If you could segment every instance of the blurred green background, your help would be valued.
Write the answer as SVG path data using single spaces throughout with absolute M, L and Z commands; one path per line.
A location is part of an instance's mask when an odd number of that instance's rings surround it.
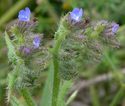
M 11 70 L 12 72 L 12 67 L 7 58 L 7 49 L 6 44 L 4 38 L 4 31 L 14 24 L 14 22 L 18 17 L 18 13 L 21 9 L 25 9 L 25 7 L 29 7 L 31 9 L 32 15 L 31 13 L 31 18 L 33 17 L 37 17 L 39 22 L 37 27 L 35 30 L 36 33 L 42 33 L 44 34 L 43 43 L 45 46 L 50 46 L 53 44 L 53 40 L 54 32 L 57 30 L 59 21 L 61 17 L 61 16 L 65 15 L 68 11 L 72 11 L 72 9 L 77 7 L 79 8 L 83 8 L 83 18 L 86 17 L 90 16 L 92 26 L 93 25 L 98 21 L 102 20 L 108 20 L 109 22 L 113 21 L 117 22 L 120 26 L 117 35 L 116 35 L 120 42 L 120 47 L 118 50 L 114 50 L 110 49 L 106 51 L 110 59 L 110 62 L 105 56 L 102 56 L 102 62 L 100 63 L 90 62 L 82 60 L 78 63 L 79 68 L 78 69 L 80 76 L 75 82 L 76 82 L 72 88 L 69 92 L 69 93 L 79 88 L 79 92 L 76 97 L 75 100 L 68 106 L 109 106 L 110 102 L 112 101 L 118 90 L 120 86 L 116 78 L 112 73 L 110 78 L 108 75 L 108 73 L 112 72 L 112 67 L 110 63 L 111 60 L 111 62 L 117 69 L 117 71 L 121 72 L 124 80 L 125 66 L 125 0 L 0 0 L 0 106 L 6 106 L 6 91 L 7 79 L 7 75 Z M 40 102 L 46 78 L 48 72 L 48 68 L 46 68 L 41 75 L 40 80 L 40 82 L 41 86 L 37 88 L 32 92 L 33 96 L 37 103 L 38 104 L 40 104 Z M 120 96 L 116 106 L 125 106 L 125 92 L 123 92 Z M 18 96 L 17 94 L 18 90 L 13 92 L 15 96 L 16 94 L 19 100 L 23 101 L 19 94 Z

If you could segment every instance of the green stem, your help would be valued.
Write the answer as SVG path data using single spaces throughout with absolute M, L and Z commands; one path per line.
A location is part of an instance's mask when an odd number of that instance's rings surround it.
M 54 46 L 53 53 L 52 52 L 53 57 L 54 71 L 54 76 L 53 85 L 52 98 L 52 106 L 57 106 L 58 95 L 59 93 L 60 81 L 61 81 L 59 77 L 58 76 L 58 70 L 59 66 L 58 59 L 58 53 L 60 45 L 62 41 L 62 40 L 66 34 L 68 32 L 66 31 L 62 33 L 56 41 Z
M 90 89 L 90 92 L 92 100 L 92 106 L 100 106 L 98 94 L 94 86 L 92 84 L 89 89 Z
M 20 89 L 20 91 L 23 97 L 28 105 L 29 106 L 36 106 L 36 105 L 32 99 L 31 96 L 27 90 L 28 89 Z
M 60 80 L 57 76 L 58 74 L 58 68 L 59 66 L 57 58 L 54 56 L 53 58 L 54 70 L 54 74 L 53 87 L 52 100 L 52 106 L 57 106 L 57 101 L 59 92 Z
M 114 99 L 111 103 L 110 106 L 115 106 L 117 102 L 121 96 L 124 90 L 124 87 L 122 85 L 121 87 L 116 95 Z
M 25 106 L 16 98 L 17 97 L 11 96 L 11 98 L 10 102 L 12 106 Z
M 107 54 L 105 50 L 104 49 L 104 53 L 106 58 L 112 69 L 114 73 L 117 77 L 121 85 L 122 85 L 122 81 L 119 76 L 117 70 L 115 66 L 112 62 L 108 55 Z

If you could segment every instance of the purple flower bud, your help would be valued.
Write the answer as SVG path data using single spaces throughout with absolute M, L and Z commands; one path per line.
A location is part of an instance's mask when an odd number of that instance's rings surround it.
M 38 48 L 40 43 L 40 38 L 36 37 L 37 38 L 33 39 L 33 44 L 36 45 L 34 46 Z
M 27 7 L 26 6 L 25 10 L 20 10 L 19 13 L 18 18 L 22 21 L 29 21 L 30 19 L 30 15 L 31 13 L 29 8 Z
M 77 8 L 75 8 L 75 10 L 74 8 L 72 12 L 70 12 L 70 16 L 72 20 L 73 19 L 75 21 L 80 21 L 80 20 L 82 16 L 83 12 L 82 7 L 81 9 Z
M 28 55 L 30 53 L 30 49 L 26 48 L 25 47 L 25 51 Z
M 109 21 L 105 20 L 100 23 L 102 24 L 107 24 L 108 22 Z
M 26 45 L 25 44 L 21 44 L 21 47 L 25 47 Z
M 115 21 L 114 23 L 113 21 L 111 25 L 113 26 L 116 25 Z
M 112 29 L 112 32 L 115 33 L 116 33 L 119 28 L 119 25 L 117 24 L 115 24 Z

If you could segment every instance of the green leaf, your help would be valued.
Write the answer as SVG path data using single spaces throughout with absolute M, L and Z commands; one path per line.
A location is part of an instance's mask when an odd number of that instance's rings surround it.
M 9 73 L 8 76 L 8 87 L 7 100 L 9 103 L 11 96 L 12 92 L 12 88 L 13 88 L 17 81 L 17 77 L 12 73 Z
M 101 26 L 97 26 L 97 30 L 99 34 L 101 33 L 105 26 L 106 25 L 99 25 Z
M 53 81 L 53 76 L 54 72 L 53 74 L 54 70 L 53 63 L 51 62 L 48 75 L 47 78 L 43 92 L 41 103 L 41 106 L 51 106 L 52 95 Z
M 14 26 L 11 30 L 11 31 L 16 37 L 20 37 L 22 34 L 21 33 L 15 25 Z
M 24 106 L 18 99 L 13 96 L 11 96 L 11 98 L 10 102 L 12 106 Z
M 120 98 L 124 95 L 123 91 L 124 93 L 124 86 L 121 86 L 119 90 L 114 98 L 109 106 L 116 106 L 118 101 L 122 99 Z
M 66 106 L 67 106 L 73 101 L 76 96 L 78 92 L 78 90 L 74 91 L 73 93 L 69 98 L 66 103 Z
M 90 36 L 90 38 L 95 38 L 99 37 L 100 33 L 101 33 L 105 26 L 106 25 L 97 25 L 96 31 L 95 29 L 94 31 Z
M 28 106 L 36 106 L 36 105 L 31 96 L 27 89 L 20 89 L 20 91 L 22 95 Z
M 15 49 L 6 31 L 5 32 L 5 39 L 8 49 L 8 56 L 9 60 L 13 62 L 14 64 L 16 60 Z
M 59 32 L 55 32 L 55 38 L 54 36 L 55 40 L 57 40 L 59 36 Z
M 64 83 L 62 87 L 61 86 L 61 90 L 58 97 L 58 106 L 65 106 L 65 105 L 64 101 L 68 91 L 71 87 L 72 85 L 72 81 L 70 80 L 68 81 L 64 81 Z
M 88 36 L 90 36 L 93 30 L 93 28 L 91 27 L 89 28 L 87 28 L 85 34 Z
M 92 100 L 92 105 L 95 106 L 100 106 L 98 94 L 94 86 L 92 84 L 90 87 L 90 92 Z

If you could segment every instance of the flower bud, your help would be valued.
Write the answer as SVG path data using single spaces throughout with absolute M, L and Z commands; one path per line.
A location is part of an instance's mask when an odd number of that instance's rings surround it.
M 35 22 L 34 20 L 26 21 L 17 20 L 15 23 L 16 26 L 22 34 L 25 34 L 33 31 L 38 24 L 38 23 L 37 19 Z
M 101 34 L 101 36 L 109 38 L 113 37 L 117 31 L 119 27 L 119 25 L 114 22 L 110 23 L 109 23 L 106 21 L 100 21 L 102 22 L 100 23 L 105 25 L 104 29 Z
M 90 18 L 89 17 L 84 19 L 80 21 L 74 21 L 70 18 L 69 14 L 66 18 L 67 27 L 68 29 L 76 31 L 77 30 L 83 29 L 87 27 L 88 27 L 90 20 Z
M 116 33 L 119 27 L 119 25 L 117 24 L 115 24 L 112 29 L 112 32 L 115 33 Z
M 31 53 L 30 52 L 30 49 L 26 48 L 24 49 L 27 54 Z
M 37 36 L 34 40 L 33 38 L 33 43 L 36 48 L 38 48 L 40 43 L 40 40 Z

